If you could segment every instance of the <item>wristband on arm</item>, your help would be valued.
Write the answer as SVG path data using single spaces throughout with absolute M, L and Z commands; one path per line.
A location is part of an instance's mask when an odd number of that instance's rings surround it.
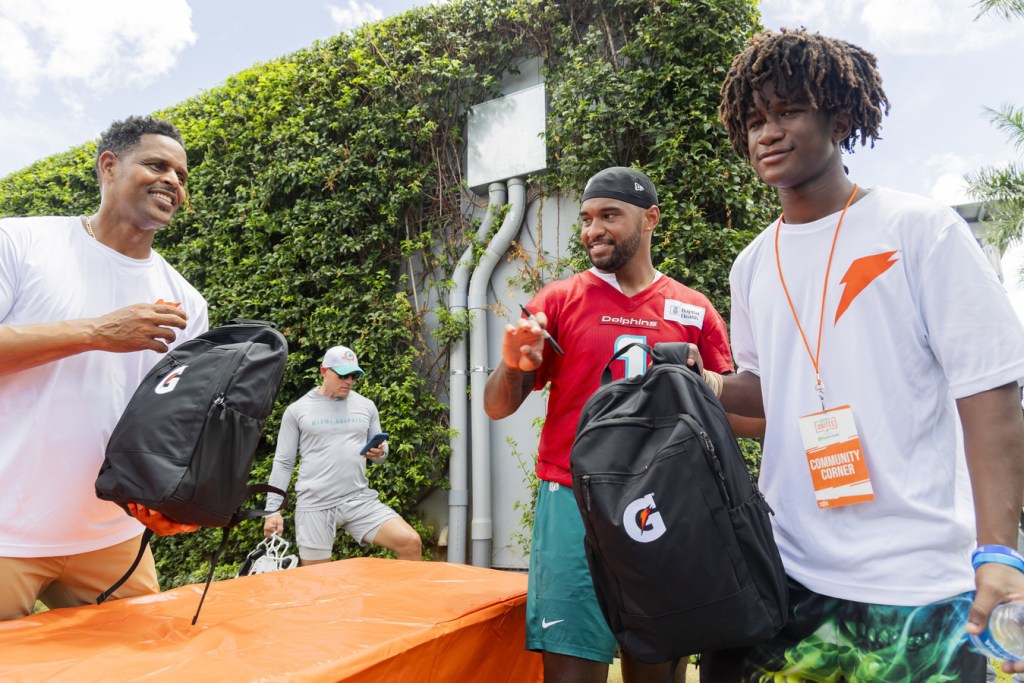
M 991 563 L 997 563 L 1006 565 L 1017 569 L 1024 573 L 1024 557 L 1016 550 L 1007 546 L 993 544 L 980 546 L 972 553 L 972 565 L 975 570 L 982 564 Z
M 706 369 L 702 369 L 702 378 L 712 391 L 717 398 L 721 398 L 724 380 L 721 374 Z

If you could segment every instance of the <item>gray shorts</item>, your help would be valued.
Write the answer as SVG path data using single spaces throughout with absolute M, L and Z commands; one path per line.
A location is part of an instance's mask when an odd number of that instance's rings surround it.
M 375 491 L 369 490 L 350 497 L 335 507 L 313 511 L 295 510 L 296 541 L 300 558 L 304 560 L 330 560 L 337 528 L 342 528 L 347 532 L 363 547 L 372 543 L 380 527 L 391 518 L 400 517 L 397 513 L 384 504 L 380 502 Z

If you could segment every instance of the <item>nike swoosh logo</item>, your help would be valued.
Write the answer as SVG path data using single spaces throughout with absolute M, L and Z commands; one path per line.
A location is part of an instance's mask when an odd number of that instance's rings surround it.
M 542 629 L 546 629 L 556 624 L 561 623 L 565 620 L 563 619 L 548 622 L 546 619 L 542 619 Z

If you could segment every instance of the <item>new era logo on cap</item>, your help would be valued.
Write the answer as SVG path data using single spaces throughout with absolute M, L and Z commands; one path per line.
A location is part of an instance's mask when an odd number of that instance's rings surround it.
M 624 167 L 609 167 L 592 176 L 585 187 L 581 200 L 584 202 L 593 198 L 604 198 L 620 200 L 640 207 L 645 209 L 658 204 L 658 198 L 653 184 L 645 174 L 635 169 Z

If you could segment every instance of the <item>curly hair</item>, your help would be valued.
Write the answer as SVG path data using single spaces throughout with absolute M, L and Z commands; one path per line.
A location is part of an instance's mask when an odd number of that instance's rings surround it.
M 131 116 L 125 120 L 113 122 L 106 131 L 102 133 L 97 145 L 96 162 L 98 171 L 99 157 L 106 151 L 111 151 L 116 155 L 121 156 L 133 150 L 139 143 L 143 135 L 150 134 L 160 135 L 172 138 L 184 147 L 183 139 L 178 129 L 168 121 L 151 117 Z
M 841 142 L 841 149 L 852 153 L 858 140 L 864 145 L 878 140 L 882 117 L 889 112 L 889 102 L 882 88 L 882 82 L 874 55 L 853 44 L 807 31 L 782 29 L 779 33 L 764 31 L 752 37 L 746 49 L 734 57 L 721 89 L 721 101 L 718 111 L 720 120 L 727 129 L 731 145 L 742 156 L 749 159 L 746 119 L 750 111 L 756 107 L 755 93 L 763 93 L 769 85 L 776 93 L 796 101 L 806 101 L 812 106 L 830 113 L 844 112 L 850 115 L 851 130 L 847 138 Z

